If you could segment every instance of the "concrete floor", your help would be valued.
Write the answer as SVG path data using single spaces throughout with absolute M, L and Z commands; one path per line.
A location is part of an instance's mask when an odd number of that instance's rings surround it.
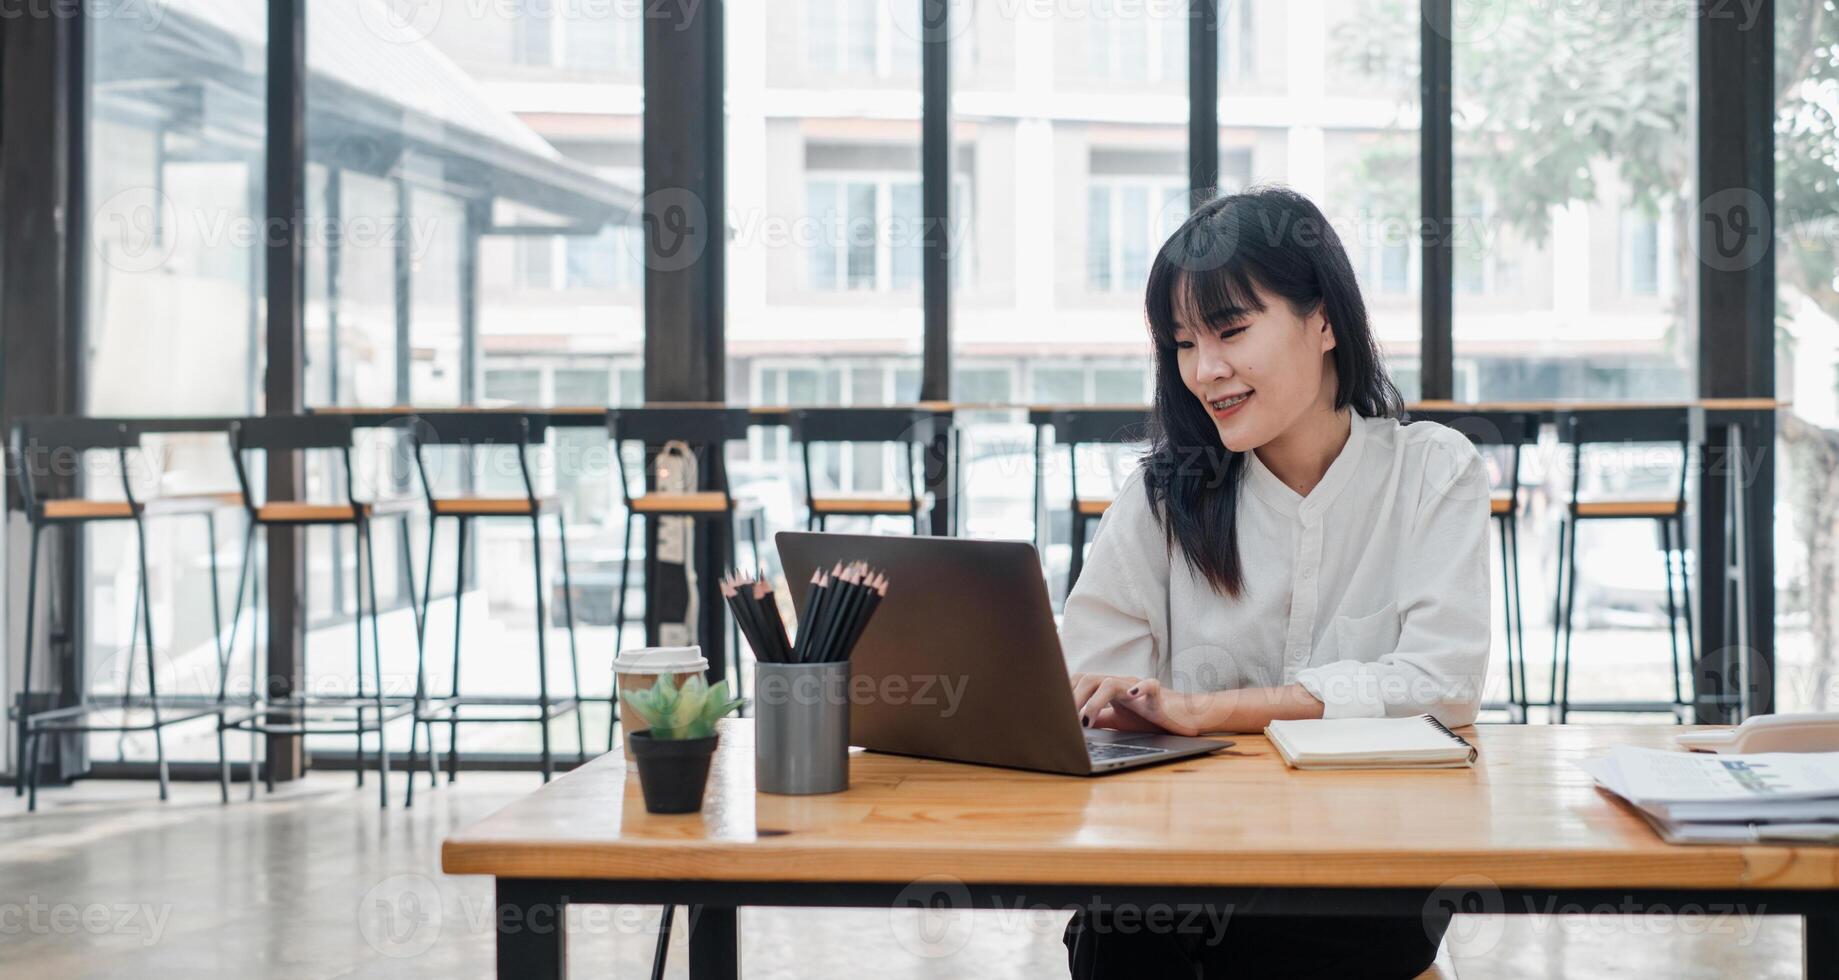
M 0 976 L 45 978 L 182 976 L 189 978 L 489 977 L 493 967 L 489 880 L 443 876 L 437 867 L 441 838 L 538 786 L 534 774 L 466 773 L 456 785 L 418 797 L 416 809 L 379 811 L 373 791 L 356 791 L 350 774 L 320 773 L 253 803 L 218 804 L 215 784 L 177 784 L 172 802 L 159 804 L 151 782 L 90 781 L 41 793 L 39 813 L 29 815 L 8 790 L 0 800 Z M 1443 974 L 1464 979 L 1533 977 L 1790 978 L 1800 976 L 1800 925 L 1797 919 L 1752 915 L 1674 916 L 1459 916 L 1444 944 Z M 743 964 L 748 978 L 1064 977 L 1061 914 L 977 914 L 943 922 L 884 911 L 750 910 L 743 913 Z M 571 910 L 570 959 L 575 977 L 647 977 L 658 911 L 649 907 L 578 907 Z M 681 927 L 670 976 L 685 976 Z

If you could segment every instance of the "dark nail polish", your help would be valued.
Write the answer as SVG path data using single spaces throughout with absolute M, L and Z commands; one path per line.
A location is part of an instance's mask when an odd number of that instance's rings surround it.
M 1133 687 L 1127 692 L 1129 696 L 1137 696 L 1139 692 L 1139 688 Z
M 1090 721 L 1089 717 L 1082 715 L 1081 718 L 1081 722 L 1083 727 L 1090 727 Z

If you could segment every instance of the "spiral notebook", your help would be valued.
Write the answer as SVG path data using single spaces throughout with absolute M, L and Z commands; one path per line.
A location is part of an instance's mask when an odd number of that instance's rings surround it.
M 1478 755 L 1473 745 L 1428 714 L 1409 717 L 1274 721 L 1264 731 L 1285 762 L 1295 769 L 1461 768 L 1472 766 Z

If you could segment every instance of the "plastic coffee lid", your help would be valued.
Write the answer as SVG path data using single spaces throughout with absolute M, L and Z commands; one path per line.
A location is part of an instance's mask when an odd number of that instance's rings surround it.
M 615 671 L 638 673 L 675 673 L 707 670 L 707 660 L 702 656 L 700 646 L 638 648 L 622 651 L 615 657 Z

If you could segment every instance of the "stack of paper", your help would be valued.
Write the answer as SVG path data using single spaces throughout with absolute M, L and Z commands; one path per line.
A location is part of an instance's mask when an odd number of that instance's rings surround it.
M 1747 843 L 1758 842 L 1839 843 L 1839 753 L 1770 753 L 1743 755 L 1709 755 L 1617 745 L 1610 756 L 1577 763 L 1601 786 L 1632 804 L 1669 843 Z

